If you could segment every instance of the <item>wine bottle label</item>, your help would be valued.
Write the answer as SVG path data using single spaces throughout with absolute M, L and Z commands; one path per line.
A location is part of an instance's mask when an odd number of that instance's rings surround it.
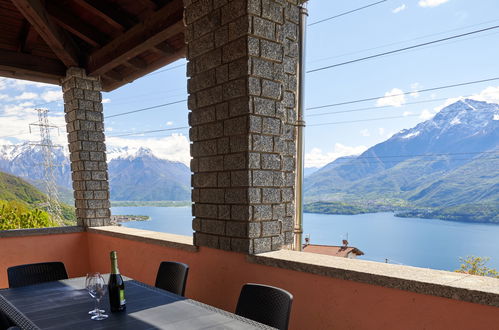
M 125 291 L 123 290 L 119 290 L 120 302 L 120 306 L 122 306 L 126 304 L 125 293 Z

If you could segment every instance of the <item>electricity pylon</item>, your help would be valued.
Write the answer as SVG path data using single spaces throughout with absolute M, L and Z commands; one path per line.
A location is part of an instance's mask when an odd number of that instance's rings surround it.
M 62 214 L 54 172 L 54 167 L 59 166 L 54 164 L 54 149 L 62 146 L 54 145 L 51 139 L 50 130 L 54 128 L 58 128 L 57 126 L 49 124 L 48 117 L 48 109 L 41 109 L 39 108 L 34 110 L 36 110 L 38 114 L 38 122 L 30 124 L 30 133 L 31 131 L 31 126 L 39 126 L 40 142 L 32 144 L 41 147 L 43 157 L 44 181 L 47 199 L 47 210 L 52 216 L 52 218 L 57 224 L 62 225 Z

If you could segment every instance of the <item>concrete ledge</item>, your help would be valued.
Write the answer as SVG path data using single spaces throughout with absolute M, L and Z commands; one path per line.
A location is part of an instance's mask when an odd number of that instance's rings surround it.
M 87 228 L 87 232 L 94 233 L 130 240 L 167 247 L 193 252 L 199 251 L 197 247 L 193 245 L 193 238 L 189 236 L 178 235 L 145 230 L 129 228 L 120 226 L 104 226 L 102 227 L 91 227 Z
M 45 235 L 64 234 L 82 232 L 86 231 L 83 227 L 75 226 L 68 226 L 66 227 L 50 227 L 46 228 L 26 229 L 8 230 L 4 230 L 0 231 L 0 238 L 16 237 L 33 236 Z
M 469 302 L 499 307 L 499 279 L 458 273 L 406 266 L 395 265 L 369 261 L 350 259 L 296 251 L 283 250 L 248 256 L 249 262 L 275 267 L 346 280 L 355 281 L 385 287 Z

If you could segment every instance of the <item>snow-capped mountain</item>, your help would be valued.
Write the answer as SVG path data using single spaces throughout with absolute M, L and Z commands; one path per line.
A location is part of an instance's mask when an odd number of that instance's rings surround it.
M 462 99 L 444 108 L 431 119 L 421 123 L 410 129 L 402 130 L 387 140 L 370 148 L 360 155 L 351 159 L 339 159 L 329 164 L 310 176 L 305 181 L 305 195 L 317 200 L 332 194 L 346 194 L 366 197 L 372 195 L 403 198 L 424 204 L 446 204 L 461 203 L 465 201 L 490 200 L 499 199 L 499 104 L 495 104 L 468 99 Z
M 22 178 L 31 182 L 42 181 L 45 177 L 43 165 L 44 163 L 44 155 L 41 147 L 26 142 L 21 144 L 13 145 L 4 145 L 0 146 L 0 170 Z M 67 188 L 71 188 L 71 173 L 70 164 L 68 156 L 64 153 L 63 148 L 54 148 L 52 161 L 54 166 L 53 169 L 57 185 Z
M 109 162 L 110 192 L 112 200 L 133 200 L 137 201 L 142 200 L 190 200 L 190 169 L 183 163 L 166 160 L 156 157 L 150 149 L 142 147 L 136 150 L 132 151 L 127 148 L 123 150 L 113 150 L 113 158 Z
M 182 163 L 158 158 L 150 149 L 146 148 L 113 148 L 107 153 L 110 182 L 111 200 L 190 200 L 190 169 Z M 44 160 L 42 150 L 37 146 L 24 143 L 16 145 L 6 145 L 0 146 L 0 170 L 22 178 L 34 183 L 41 188 L 44 186 L 40 184 L 44 179 L 44 172 L 42 164 Z M 72 189 L 70 164 L 68 156 L 63 152 L 62 148 L 55 148 L 53 160 L 56 183 L 63 189 Z

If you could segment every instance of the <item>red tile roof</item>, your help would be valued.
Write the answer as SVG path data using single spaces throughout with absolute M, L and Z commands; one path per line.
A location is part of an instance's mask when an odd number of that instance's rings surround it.
M 309 245 L 304 245 L 303 250 L 305 252 L 309 252 L 314 253 L 334 256 L 341 257 L 347 257 L 349 253 L 353 253 L 357 255 L 357 256 L 364 255 L 362 251 L 354 247 L 336 246 L 325 245 L 321 245 L 307 244 Z

